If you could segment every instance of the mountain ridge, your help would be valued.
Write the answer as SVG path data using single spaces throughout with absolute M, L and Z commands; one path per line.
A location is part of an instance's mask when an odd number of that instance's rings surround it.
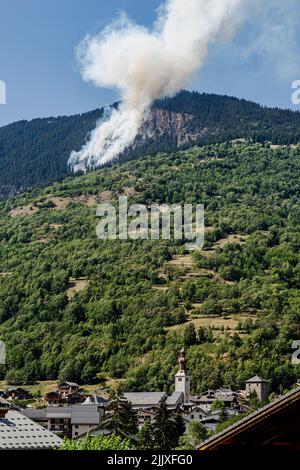
M 294 144 L 300 142 L 300 112 L 264 107 L 253 102 L 232 97 L 194 92 L 183 91 L 174 97 L 158 100 L 154 103 L 149 117 L 145 122 L 133 145 L 120 156 L 119 161 L 125 161 L 160 152 L 168 152 L 187 148 L 194 145 L 205 145 L 219 143 L 240 138 L 244 138 L 256 142 L 270 141 L 276 144 Z M 86 113 L 67 116 L 34 119 L 30 121 L 20 121 L 0 128 L 0 200 L 6 198 L 28 188 L 45 184 L 62 178 L 70 174 L 67 163 L 71 151 L 80 149 L 89 134 L 94 128 L 97 120 L 103 116 L 104 109 L 100 108 Z

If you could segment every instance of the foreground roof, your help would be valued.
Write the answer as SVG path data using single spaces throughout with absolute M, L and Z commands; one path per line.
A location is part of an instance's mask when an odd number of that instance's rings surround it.
M 280 397 L 269 404 L 258 410 L 202 443 L 198 450 L 218 450 L 231 447 L 246 446 L 253 448 L 267 446 L 285 446 L 300 450 L 300 387 L 299 387 L 285 395 Z
M 19 412 L 14 410 L 9 410 L 4 418 L 0 419 L 0 450 L 30 449 L 39 450 L 57 448 L 62 444 L 63 440 Z

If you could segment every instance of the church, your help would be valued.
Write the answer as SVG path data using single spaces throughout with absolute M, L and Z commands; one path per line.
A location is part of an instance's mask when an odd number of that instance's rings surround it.
M 149 409 L 157 407 L 162 400 L 166 398 L 166 404 L 169 409 L 175 409 L 180 406 L 188 405 L 193 405 L 190 401 L 190 377 L 187 369 L 185 349 L 182 347 L 179 357 L 179 369 L 175 376 L 175 389 L 171 396 L 167 396 L 166 392 L 139 392 L 125 393 L 124 396 L 132 405 L 134 409 Z
M 170 411 L 179 409 L 182 413 L 187 427 L 189 422 L 194 420 L 201 421 L 206 428 L 214 431 L 217 425 L 225 416 L 229 418 L 244 411 L 248 396 L 255 392 L 260 400 L 263 402 L 267 399 L 269 388 L 269 382 L 256 375 L 247 381 L 245 385 L 245 390 L 234 391 L 230 389 L 209 390 L 197 396 L 191 395 L 191 378 L 188 371 L 185 348 L 180 349 L 178 361 L 179 365 L 179 369 L 174 378 L 175 386 L 174 392 L 168 396 L 166 392 L 135 392 L 125 393 L 124 396 L 132 405 L 133 409 L 137 411 L 139 420 L 140 427 L 143 426 L 144 422 L 151 417 L 155 408 L 158 407 L 162 400 L 166 400 L 167 407 Z M 212 408 L 212 404 L 217 401 L 223 403 L 223 408 L 218 410 Z

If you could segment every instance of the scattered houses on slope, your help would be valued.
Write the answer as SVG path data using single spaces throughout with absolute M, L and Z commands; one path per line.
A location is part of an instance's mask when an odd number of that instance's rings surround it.
M 206 429 L 214 431 L 220 421 L 241 413 L 247 409 L 247 397 L 255 392 L 260 400 L 266 400 L 269 389 L 269 382 L 257 376 L 253 377 L 247 381 L 245 390 L 235 391 L 228 389 L 209 390 L 197 396 L 191 395 L 191 379 L 187 367 L 186 354 L 184 348 L 179 353 L 179 369 L 175 376 L 175 390 L 169 397 L 166 392 L 129 392 L 124 394 L 124 398 L 132 404 L 132 408 L 137 412 L 139 428 L 142 428 L 147 420 L 152 420 L 156 409 L 164 399 L 167 407 L 170 411 L 179 412 L 183 415 L 186 431 L 191 421 L 200 421 Z M 22 411 L 23 415 L 52 432 L 58 434 L 75 439 L 85 435 L 89 432 L 94 432 L 98 430 L 103 419 L 108 402 L 105 398 L 96 396 L 85 396 L 77 383 L 71 382 L 65 382 L 60 384 L 57 390 L 47 393 L 44 399 L 50 406 L 43 409 L 26 408 Z
M 20 387 L 10 387 L 5 390 L 6 391 L 0 391 L 2 392 L 1 396 L 10 401 L 15 400 L 27 400 L 32 398 L 32 394 L 25 389 Z
M 50 391 L 44 396 L 44 400 L 50 405 L 76 404 L 84 401 L 85 397 L 82 392 L 78 384 L 73 382 L 64 382 L 59 385 L 57 390 Z

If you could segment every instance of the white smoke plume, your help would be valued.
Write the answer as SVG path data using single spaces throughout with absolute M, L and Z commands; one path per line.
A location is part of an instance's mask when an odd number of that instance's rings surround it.
M 90 136 L 88 141 L 79 152 L 72 152 L 68 162 L 74 172 L 96 168 L 114 159 L 133 142 L 142 124 L 153 101 L 158 98 L 172 96 L 183 88 L 193 73 L 203 65 L 210 44 L 217 40 L 230 38 L 237 28 L 241 8 L 246 0 L 167 0 L 159 10 L 157 21 L 151 30 L 137 25 L 131 21 L 124 15 L 97 36 L 87 36 L 77 49 L 77 56 L 84 80 L 93 82 L 97 87 L 116 88 L 120 91 L 121 101 L 119 108 L 112 110 L 109 120 L 99 122 Z

